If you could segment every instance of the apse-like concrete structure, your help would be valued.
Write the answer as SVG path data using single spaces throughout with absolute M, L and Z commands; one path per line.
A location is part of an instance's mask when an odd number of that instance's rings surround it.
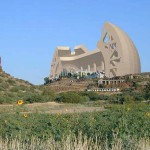
M 127 74 L 131 74 L 140 73 L 141 71 L 140 61 L 138 53 L 136 48 L 132 41 L 126 33 L 116 26 L 110 23 L 105 23 L 102 31 L 102 35 L 100 40 L 97 44 L 97 48 L 93 51 L 89 51 L 82 45 L 77 46 L 74 48 L 74 52 L 71 52 L 70 48 L 61 46 L 56 48 L 53 59 L 51 65 L 51 69 L 50 78 L 58 78 L 61 73 L 65 71 L 73 73 L 82 72 L 80 73 L 85 72 L 90 73 L 99 71 L 100 72 L 105 72 L 105 76 L 108 77 L 122 76 Z

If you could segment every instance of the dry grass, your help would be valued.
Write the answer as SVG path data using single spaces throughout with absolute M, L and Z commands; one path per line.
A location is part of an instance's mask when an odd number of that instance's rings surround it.
M 29 104 L 25 104 L 23 109 L 22 110 L 23 112 L 32 113 L 37 113 L 35 112 L 42 113 L 49 113 L 53 114 L 58 113 L 64 114 L 65 113 L 76 113 L 89 112 L 100 111 L 104 111 L 104 107 L 103 106 L 101 107 L 93 107 L 87 106 L 80 104 L 67 104 L 52 102 L 49 102 L 45 103 L 39 103 Z M 0 113 L 15 113 L 18 107 L 17 104 L 12 105 L 8 104 L 10 105 L 0 105 Z
M 14 139 L 10 141 L 7 138 L 5 141 L 1 139 L 0 140 L 0 150 L 125 150 L 125 148 L 123 148 L 123 143 L 121 139 L 114 139 L 115 142 L 113 143 L 111 148 L 109 147 L 108 146 L 107 139 L 104 143 L 98 144 L 100 142 L 96 141 L 95 142 L 91 139 L 87 139 L 87 137 L 80 134 L 78 137 L 78 138 L 70 136 L 69 136 L 61 141 L 63 142 L 56 142 L 53 138 L 49 138 L 49 139 L 43 142 L 34 138 L 33 138 L 29 141 L 24 142 L 20 142 L 20 140 Z M 150 140 L 146 140 L 142 139 L 140 141 L 134 144 L 134 146 L 132 146 L 129 148 L 126 149 L 131 150 L 150 150 Z

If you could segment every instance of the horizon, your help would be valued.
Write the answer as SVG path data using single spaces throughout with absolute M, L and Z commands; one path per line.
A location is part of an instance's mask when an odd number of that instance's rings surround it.
M 90 51 L 95 49 L 97 44 L 101 37 L 101 30 L 105 22 L 111 22 L 127 33 L 137 48 L 140 57 L 141 65 L 141 72 L 150 72 L 150 67 L 148 62 L 150 54 L 150 51 L 148 51 L 150 40 L 148 36 L 150 33 L 149 27 L 150 23 L 149 19 L 150 11 L 149 9 L 150 1 L 146 0 L 142 1 L 129 1 L 129 0 L 121 2 L 118 0 L 113 1 L 108 0 L 107 2 L 99 1 L 90 2 L 89 0 L 83 1 L 78 1 L 80 0 L 70 2 L 63 0 L 60 4 L 58 0 L 51 2 L 47 0 L 43 2 L 36 0 L 31 1 L 27 0 L 19 1 L 16 0 L 12 1 L 5 1 L 1 2 L 0 9 L 0 16 L 1 22 L 0 26 L 1 30 L 0 39 L 0 55 L 2 59 L 2 64 L 3 70 L 13 76 L 30 82 L 37 85 L 44 83 L 44 78 L 50 76 L 50 66 L 56 46 L 66 46 L 70 47 L 72 51 L 75 46 L 82 44 Z

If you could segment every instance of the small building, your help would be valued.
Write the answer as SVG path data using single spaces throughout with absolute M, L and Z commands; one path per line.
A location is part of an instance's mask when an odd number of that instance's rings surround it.
M 122 83 L 126 81 L 123 79 L 113 80 L 115 79 L 105 79 L 107 80 L 103 79 L 99 79 L 101 80 L 98 80 L 98 86 L 101 85 L 111 85 L 109 84 L 117 85 Z

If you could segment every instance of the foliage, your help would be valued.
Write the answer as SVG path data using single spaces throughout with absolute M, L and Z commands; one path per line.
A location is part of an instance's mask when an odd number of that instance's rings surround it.
M 105 95 L 96 93 L 97 92 L 91 91 L 89 92 L 80 92 L 80 95 L 83 96 L 87 96 L 88 97 L 90 101 L 104 100 L 108 100 L 111 99 L 110 96 Z
M 42 96 L 38 94 L 31 94 L 29 95 L 24 98 L 25 100 L 25 102 L 30 103 L 38 102 L 42 102 Z
M 132 99 L 134 99 L 136 101 L 141 101 L 145 100 L 145 97 L 146 93 L 142 91 L 138 92 L 136 92 L 131 88 L 127 88 L 121 91 L 124 93 L 121 94 L 123 98 L 124 97 L 127 95 L 132 97 Z
M 43 88 L 43 90 L 41 94 L 43 98 L 44 99 L 46 99 L 43 101 L 47 102 L 50 101 L 54 101 L 55 99 L 55 92 L 48 88 Z
M 43 88 L 43 89 L 41 94 L 35 93 L 29 93 L 26 95 L 25 95 L 23 99 L 24 99 L 26 103 L 28 103 L 41 102 L 41 103 L 44 102 L 54 101 L 55 100 L 55 96 L 54 92 L 49 89 Z
M 103 112 L 84 113 L 80 114 L 53 114 L 55 115 L 49 114 L 42 114 L 38 113 L 32 114 L 28 114 L 28 117 L 24 117 L 23 113 L 10 114 L 6 114 L 0 113 L 0 135 L 3 139 L 7 138 L 12 139 L 20 135 L 21 139 L 28 137 L 29 141 L 33 137 L 38 138 L 44 141 L 52 136 L 53 136 L 56 141 L 61 141 L 65 136 L 66 138 L 69 134 L 73 135 L 78 136 L 80 132 L 89 139 L 90 137 L 95 141 L 97 140 L 103 144 L 107 137 L 108 145 L 113 143 L 114 136 L 118 138 L 122 139 L 125 148 L 127 149 L 130 143 L 126 144 L 131 137 L 134 139 L 146 138 L 150 138 L 150 130 L 149 126 L 150 122 L 150 109 L 149 105 L 141 104 L 129 104 L 127 105 L 115 105 L 111 108 Z
M 119 100 L 121 104 L 128 103 L 133 103 L 135 101 L 134 97 L 127 94 L 125 94 L 121 96 Z
M 72 92 L 64 92 L 66 93 L 61 93 L 58 95 L 57 96 L 55 100 L 57 102 L 72 103 L 81 103 L 89 100 L 88 97 L 84 96 L 80 96 L 78 93 Z
M 92 101 L 100 100 L 99 99 L 99 94 L 98 94 L 95 92 L 88 92 L 87 95 L 90 99 Z
M 44 88 L 44 86 L 37 86 L 33 85 L 27 81 L 22 80 L 20 79 L 16 79 L 5 73 L 1 74 L 0 75 L 0 104 L 9 103 L 17 103 L 15 102 L 19 99 L 25 99 L 25 102 L 28 103 L 39 102 L 43 102 L 54 101 L 55 97 L 55 93 L 48 88 L 49 87 Z
M 144 90 L 145 94 L 145 97 L 148 101 L 149 98 L 150 101 L 150 81 L 149 81 L 146 86 Z
M 45 77 L 44 80 L 44 85 L 48 84 L 52 82 L 49 78 L 50 77 Z

